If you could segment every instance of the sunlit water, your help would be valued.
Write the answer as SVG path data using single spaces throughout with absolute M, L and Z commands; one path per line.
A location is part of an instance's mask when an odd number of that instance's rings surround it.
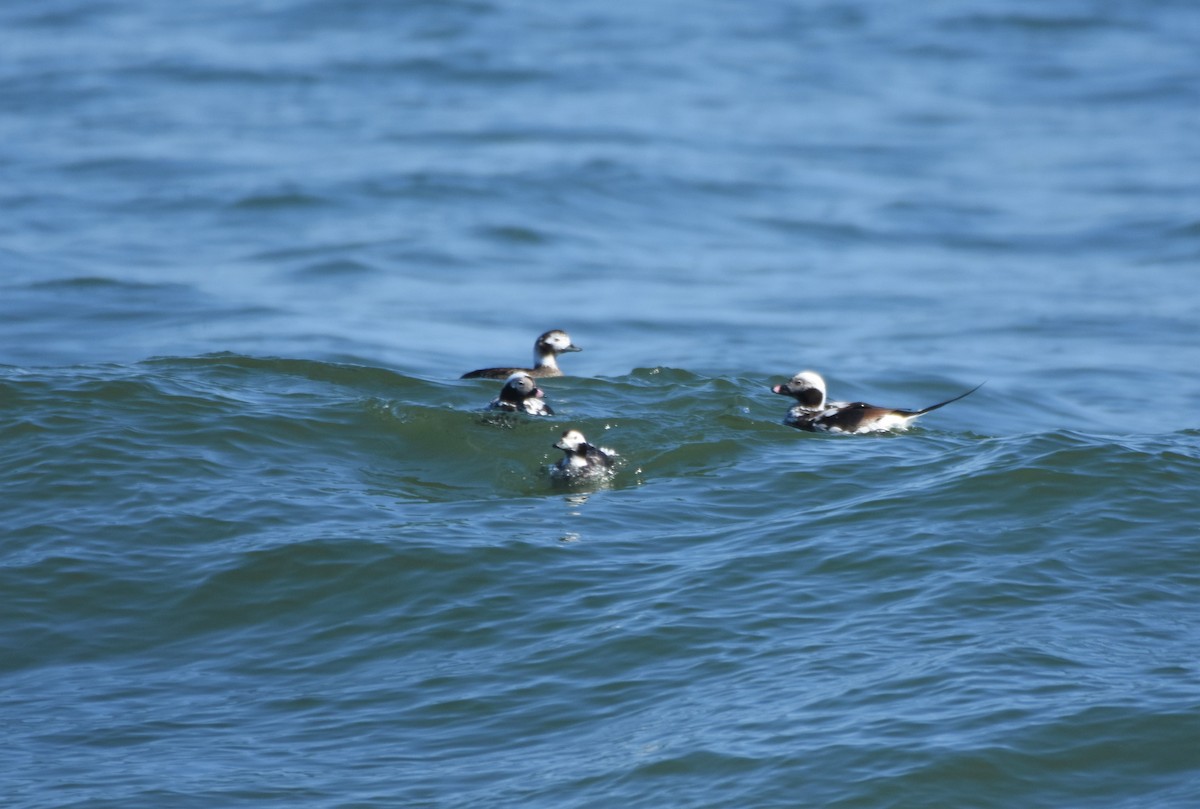
M 0 8 L 0 617 L 0 789 L 5 807 L 325 807 L 1192 806 L 1200 789 L 1200 568 L 1199 206 L 1200 10 L 1185 2 L 888 4 L 686 3 L 301 2 L 176 4 L 60 1 Z M 902 435 L 822 437 L 781 425 L 789 402 L 769 389 L 803 367 L 822 371 L 835 398 L 919 408 L 986 384 Z M 541 381 L 554 418 L 500 418 L 482 411 L 501 383 L 457 378 L 477 366 L 528 363 L 535 335 L 564 327 L 584 350 L 560 358 L 569 376 Z M 620 454 L 612 478 L 567 485 L 547 473 L 568 426 Z

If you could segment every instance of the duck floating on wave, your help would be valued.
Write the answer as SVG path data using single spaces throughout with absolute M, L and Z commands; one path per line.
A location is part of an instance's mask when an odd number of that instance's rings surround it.
M 544 393 L 536 384 L 531 376 L 526 371 L 518 371 L 508 378 L 497 397 L 492 400 L 488 406 L 489 410 L 520 413 L 539 416 L 553 415 L 554 411 L 544 400 Z
M 553 474 L 561 479 L 575 479 L 598 476 L 606 473 L 612 468 L 614 453 L 610 450 L 600 448 L 588 442 L 580 430 L 568 429 L 562 435 L 561 439 L 554 444 L 555 448 L 562 450 L 566 455 L 551 468 Z
M 462 379 L 474 378 L 507 379 L 516 373 L 523 372 L 534 378 L 555 377 L 564 375 L 557 363 L 557 358 L 561 353 L 576 352 L 583 350 L 574 345 L 568 333 L 562 330 L 551 330 L 540 335 L 535 342 L 534 351 L 534 363 L 532 368 L 514 368 L 500 367 L 479 369 L 463 374 Z
M 906 430 L 919 417 L 965 397 L 978 390 L 981 385 L 955 397 L 918 410 L 907 410 L 882 407 L 860 402 L 830 402 L 826 400 L 826 385 L 824 379 L 815 371 L 802 371 L 793 376 L 789 381 L 770 388 L 774 393 L 792 397 L 797 403 L 787 413 L 783 423 L 807 431 L 852 434 Z

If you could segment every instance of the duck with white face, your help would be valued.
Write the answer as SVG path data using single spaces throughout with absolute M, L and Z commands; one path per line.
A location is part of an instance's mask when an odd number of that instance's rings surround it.
M 824 379 L 814 371 L 801 371 L 786 382 L 772 387 L 772 392 L 794 398 L 797 403 L 787 413 L 783 423 L 796 428 L 809 431 L 851 434 L 907 430 L 918 417 L 963 398 L 976 390 L 980 385 L 958 396 L 919 410 L 906 410 L 881 407 L 859 402 L 827 402 L 826 397 L 826 385 Z
M 523 372 L 532 377 L 538 378 L 563 376 L 556 359 L 560 354 L 581 351 L 582 349 L 574 345 L 567 332 L 560 330 L 551 330 L 540 335 L 535 342 L 534 351 L 534 363 L 532 368 L 512 368 L 502 367 L 479 369 L 464 374 L 461 378 L 477 378 L 506 379 L 518 372 Z
M 522 413 L 538 416 L 549 416 L 554 414 L 553 409 L 544 400 L 544 393 L 536 384 L 529 374 L 522 371 L 510 376 L 496 398 L 490 402 L 487 409 L 507 412 Z
M 552 467 L 552 471 L 557 477 L 571 479 L 594 476 L 606 473 L 612 468 L 614 453 L 610 450 L 602 449 L 589 443 L 580 431 L 568 428 L 562 435 L 561 439 L 552 446 L 566 454 Z

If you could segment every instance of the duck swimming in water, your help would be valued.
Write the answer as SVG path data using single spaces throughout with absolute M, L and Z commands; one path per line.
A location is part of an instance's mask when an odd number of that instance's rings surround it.
M 602 474 L 610 470 L 613 464 L 613 453 L 609 450 L 605 450 L 588 443 L 584 435 L 579 430 L 569 429 L 563 433 L 561 439 L 553 445 L 567 454 L 552 467 L 552 472 L 555 476 L 566 479 L 575 479 Z
M 544 394 L 527 372 L 519 371 L 509 377 L 497 397 L 490 402 L 487 409 L 508 412 L 521 412 L 531 415 L 553 415 L 554 411 L 543 399 Z
M 859 402 L 826 402 L 826 381 L 815 371 L 803 371 L 793 376 L 789 381 L 770 388 L 774 393 L 792 397 L 797 403 L 787 413 L 783 423 L 796 428 L 816 432 L 855 434 L 908 429 L 916 418 L 963 398 L 977 390 L 981 385 L 955 397 L 919 410 L 892 409 Z
M 551 330 L 540 335 L 535 342 L 534 351 L 534 364 L 532 368 L 507 368 L 503 367 L 479 369 L 464 374 L 461 378 L 479 378 L 506 379 L 519 372 L 523 372 L 534 378 L 555 377 L 564 375 L 557 364 L 557 358 L 561 353 L 576 352 L 583 350 L 573 344 L 567 332 L 560 330 Z

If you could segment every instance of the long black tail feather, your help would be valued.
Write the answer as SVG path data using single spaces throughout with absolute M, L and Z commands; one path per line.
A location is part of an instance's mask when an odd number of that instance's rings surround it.
M 969 390 L 964 393 L 952 398 L 927 407 L 920 410 L 914 411 L 914 415 L 922 415 L 962 399 L 976 391 L 983 386 L 987 382 L 984 382 Z

